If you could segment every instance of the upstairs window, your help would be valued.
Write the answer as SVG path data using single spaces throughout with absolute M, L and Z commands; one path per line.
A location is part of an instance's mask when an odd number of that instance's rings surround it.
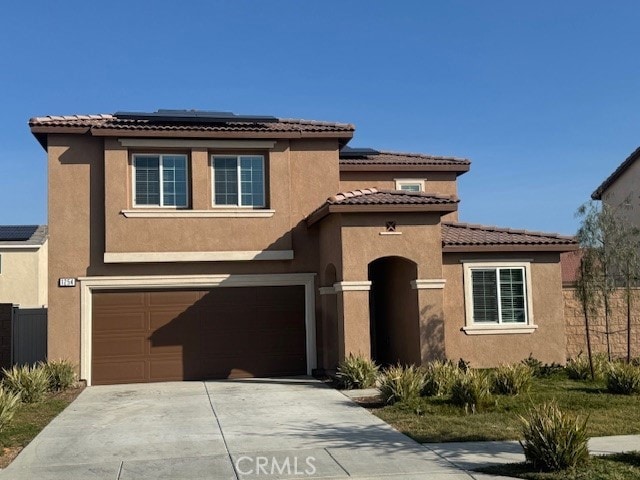
M 411 192 L 425 192 L 425 179 L 395 179 L 396 190 Z
M 525 273 L 525 269 L 521 267 L 514 268 L 510 267 L 503 268 L 471 268 L 473 315 L 473 323 L 489 323 L 498 324 L 527 323 L 527 307 Z
M 213 177 L 213 206 L 230 206 L 260 208 L 265 206 L 265 180 L 264 157 L 257 155 L 216 155 L 212 157 Z
M 133 156 L 134 180 L 134 205 L 138 207 L 144 206 L 149 207 L 171 207 L 184 208 L 188 206 L 187 155 L 165 154 L 143 154 Z

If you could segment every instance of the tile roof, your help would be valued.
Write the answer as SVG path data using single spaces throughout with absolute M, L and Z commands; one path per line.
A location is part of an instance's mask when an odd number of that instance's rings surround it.
M 352 152 L 341 153 L 340 160 L 340 165 L 426 165 L 430 166 L 434 165 L 469 166 L 471 162 L 467 159 L 443 156 L 438 156 L 416 153 L 407 153 L 371 150 L 367 152 L 363 151 L 360 153 L 356 150 Z
M 0 249 L 4 246 L 17 246 L 21 245 L 28 246 L 32 245 L 37 246 L 42 245 L 46 240 L 48 236 L 48 229 L 47 225 L 0 225 Z
M 583 250 L 578 250 L 561 253 L 560 260 L 563 284 L 573 284 L 578 280 L 580 265 L 583 255 Z
M 629 167 L 640 157 L 640 146 L 635 151 L 630 154 L 617 168 L 591 195 L 592 199 L 597 200 L 601 200 L 602 195 L 626 170 Z
M 434 211 L 453 211 L 457 210 L 458 199 L 454 197 L 429 193 L 388 190 L 379 190 L 375 188 L 367 188 L 345 192 L 342 192 L 330 197 L 317 209 L 306 218 L 309 225 L 315 223 L 329 214 L 336 211 L 344 212 L 407 211 L 415 212 Z
M 327 199 L 326 204 L 333 205 L 427 205 L 450 204 L 456 204 L 460 201 L 452 196 L 438 195 L 429 193 L 401 191 L 397 190 L 379 190 L 375 188 L 368 188 L 352 191 L 339 193 Z
M 512 247 L 516 249 L 527 250 L 520 247 L 548 247 L 553 250 L 562 251 L 573 250 L 577 248 L 577 242 L 574 236 L 566 236 L 550 233 L 536 232 L 482 225 L 446 222 L 442 224 L 443 248 L 452 251 L 460 251 L 470 247 L 481 248 Z
M 75 115 L 34 117 L 29 120 L 29 127 L 54 127 L 87 128 L 98 130 L 112 129 L 126 131 L 171 131 L 222 132 L 226 131 L 243 132 L 308 132 L 346 132 L 351 133 L 356 130 L 352 124 L 296 119 L 288 119 L 280 118 L 273 122 L 242 122 L 226 121 L 213 123 L 193 121 L 189 122 L 120 118 L 110 114 L 100 114 L 96 115 Z

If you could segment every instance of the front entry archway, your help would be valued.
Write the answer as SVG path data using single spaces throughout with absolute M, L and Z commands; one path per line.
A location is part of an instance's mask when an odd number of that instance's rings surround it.
M 368 265 L 368 278 L 372 283 L 369 296 L 371 352 L 372 359 L 383 366 L 397 363 L 408 364 L 419 364 L 421 360 L 420 349 L 420 325 L 417 290 L 412 288 L 410 282 L 417 278 L 417 263 L 402 257 L 393 256 L 376 259 Z

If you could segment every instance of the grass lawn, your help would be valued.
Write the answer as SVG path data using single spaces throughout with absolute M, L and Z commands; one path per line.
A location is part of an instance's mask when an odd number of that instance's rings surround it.
M 465 414 L 463 410 L 449 403 L 449 399 L 445 397 L 423 397 L 417 405 L 417 410 L 401 404 L 370 409 L 373 413 L 402 432 L 420 442 L 442 442 L 498 440 L 514 440 L 520 438 L 518 415 L 524 415 L 530 406 L 545 401 L 556 399 L 562 409 L 584 416 L 589 415 L 589 436 L 599 436 L 633 434 L 640 434 L 640 396 L 615 395 L 606 393 L 605 384 L 569 380 L 564 372 L 557 372 L 547 378 L 534 378 L 530 392 L 515 397 L 495 395 L 491 404 L 476 414 Z
M 22 404 L 18 409 L 11 424 L 4 431 L 0 432 L 0 446 L 2 450 L 0 457 L 0 468 L 5 468 L 17 455 L 47 424 L 71 403 L 82 390 L 82 386 L 62 392 L 51 393 L 41 402 L 33 404 Z
M 568 470 L 557 472 L 542 473 L 534 471 L 527 464 L 512 464 L 488 467 L 477 470 L 489 474 L 516 477 L 533 480 L 640 480 L 640 451 L 599 457 L 592 457 L 589 462 L 573 470 Z

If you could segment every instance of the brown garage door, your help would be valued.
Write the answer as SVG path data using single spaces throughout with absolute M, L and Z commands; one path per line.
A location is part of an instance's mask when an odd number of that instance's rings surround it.
M 93 294 L 92 382 L 99 384 L 269 376 L 297 375 L 306 373 L 306 356 L 304 314 L 304 286 L 260 287 L 219 288 L 204 290 L 108 291 Z

